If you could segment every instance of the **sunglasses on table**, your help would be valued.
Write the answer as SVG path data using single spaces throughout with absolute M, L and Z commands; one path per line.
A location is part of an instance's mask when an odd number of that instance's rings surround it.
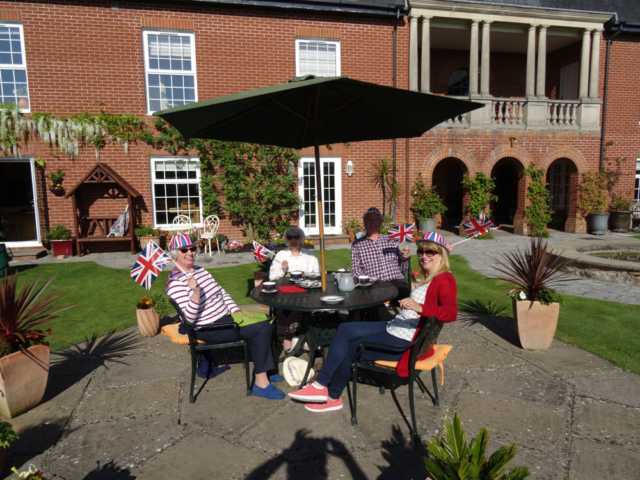
M 430 258 L 440 253 L 434 250 L 418 250 L 417 255 L 419 256 L 423 255 L 428 257 Z
M 197 251 L 197 247 L 186 247 L 184 248 L 179 248 L 179 250 L 182 254 L 186 254 L 188 252 L 195 252 Z
M 286 236 L 287 240 L 299 240 L 300 238 L 300 236 Z

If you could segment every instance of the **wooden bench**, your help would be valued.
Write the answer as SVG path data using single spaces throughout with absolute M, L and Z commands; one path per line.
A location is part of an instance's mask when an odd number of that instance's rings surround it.
M 81 222 L 84 235 L 76 239 L 78 245 L 79 255 L 83 255 L 84 251 L 84 243 L 109 242 L 131 242 L 131 253 L 135 254 L 135 239 L 131 233 L 121 237 L 112 236 L 108 236 L 109 231 L 118 218 L 118 216 L 84 216 Z

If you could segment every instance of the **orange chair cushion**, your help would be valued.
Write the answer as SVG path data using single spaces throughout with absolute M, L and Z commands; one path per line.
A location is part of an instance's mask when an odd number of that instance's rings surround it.
M 440 345 L 436 344 L 434 347 L 434 354 L 430 357 L 424 360 L 416 362 L 415 366 L 416 370 L 427 371 L 431 370 L 437 366 L 440 366 L 441 372 L 441 379 L 440 384 L 444 384 L 444 378 L 443 361 L 453 347 L 450 345 Z M 396 368 L 399 362 L 395 361 L 388 361 L 378 360 L 374 364 L 381 366 Z
M 161 334 L 169 336 L 170 340 L 174 343 L 182 345 L 189 345 L 189 340 L 187 334 L 180 334 L 178 331 L 180 323 L 168 325 L 162 327 Z M 198 340 L 198 344 L 204 344 L 205 342 Z

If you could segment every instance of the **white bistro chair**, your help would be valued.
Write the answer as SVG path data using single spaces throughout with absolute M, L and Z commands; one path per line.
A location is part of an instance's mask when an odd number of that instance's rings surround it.
M 218 253 L 222 253 L 220 251 L 219 243 L 217 239 L 217 232 L 219 225 L 219 218 L 214 215 L 206 217 L 203 223 L 203 229 L 200 238 L 207 240 L 209 252 L 209 256 L 212 256 L 211 241 L 215 237 Z M 207 245 L 205 245 L 205 254 L 207 249 Z
M 173 226 L 171 230 L 177 233 L 184 233 L 189 234 L 193 233 L 194 229 L 193 225 L 189 216 L 183 215 L 177 215 L 172 222 Z

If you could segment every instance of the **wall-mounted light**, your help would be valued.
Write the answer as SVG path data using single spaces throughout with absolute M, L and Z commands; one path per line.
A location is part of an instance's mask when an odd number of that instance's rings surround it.
M 346 172 L 348 176 L 352 176 L 354 172 L 353 164 L 352 161 L 349 160 L 346 165 Z
M 511 148 L 513 148 L 513 144 L 516 143 L 517 143 L 517 139 L 514 137 L 509 137 L 510 145 Z

